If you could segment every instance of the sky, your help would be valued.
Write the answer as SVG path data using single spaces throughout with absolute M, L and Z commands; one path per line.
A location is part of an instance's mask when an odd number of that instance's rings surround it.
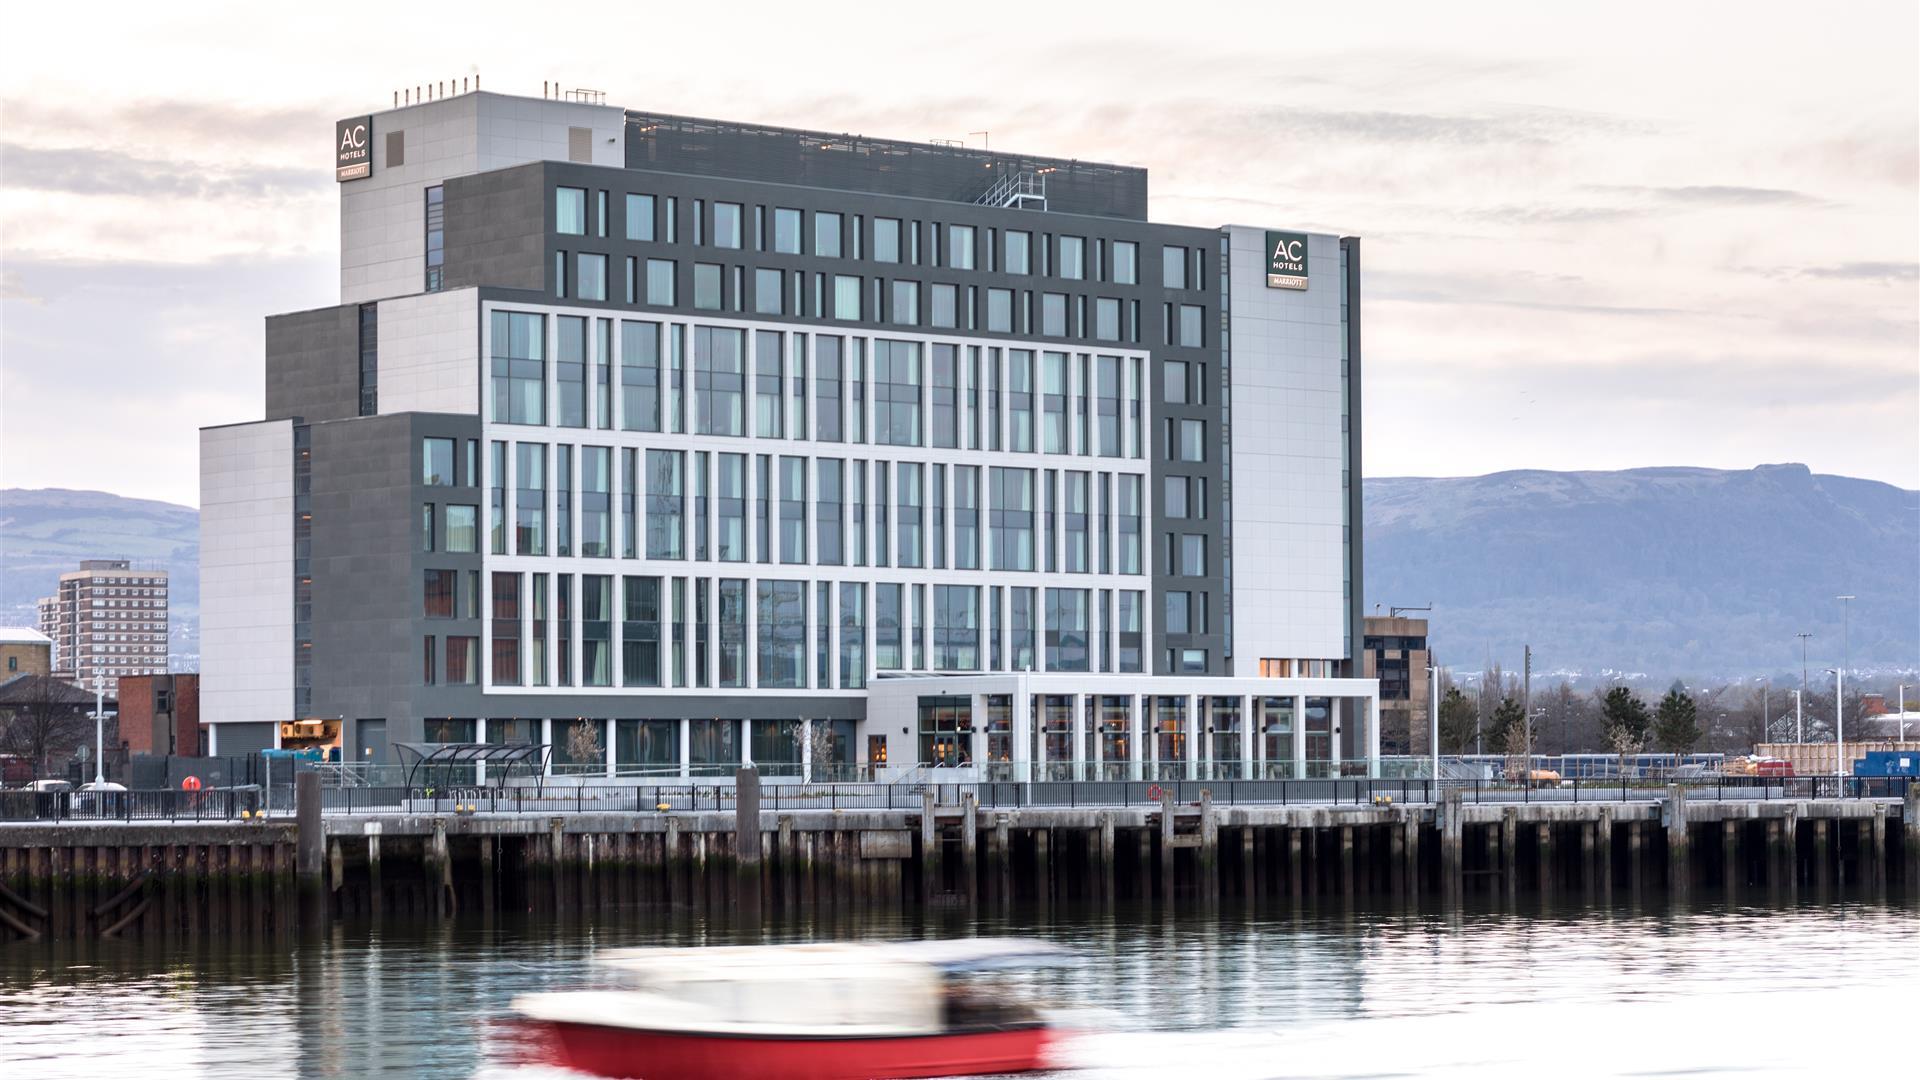
M 542 81 L 604 90 L 615 105 L 899 138 L 989 140 L 994 148 L 1148 166 L 1154 220 L 1332 231 L 1364 238 L 1364 471 L 1371 475 L 1469 475 L 1516 468 L 1609 469 L 1665 464 L 1741 468 L 1778 461 L 1920 488 L 1920 18 L 1913 3 L 1654 3 L 1053 4 L 1000 8 L 734 3 L 532 5 L 36 4 L 11 10 L 0 82 L 0 487 L 78 487 L 197 505 L 197 427 L 261 417 L 263 317 L 337 303 L 338 193 L 329 171 L 333 119 L 388 107 L 395 89 L 478 74 L 488 90 L 539 95 Z

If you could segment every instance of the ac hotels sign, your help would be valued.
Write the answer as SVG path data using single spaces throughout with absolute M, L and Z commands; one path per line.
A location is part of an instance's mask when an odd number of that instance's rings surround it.
M 336 182 L 343 182 L 370 177 L 372 169 L 371 115 L 337 121 L 335 141 L 336 151 Z
M 1297 290 L 1307 290 L 1309 281 L 1308 256 L 1308 238 L 1305 234 L 1268 230 L 1265 234 L 1267 257 L 1267 287 Z

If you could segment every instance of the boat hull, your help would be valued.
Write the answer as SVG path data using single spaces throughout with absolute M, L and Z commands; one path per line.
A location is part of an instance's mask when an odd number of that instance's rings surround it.
M 794 1036 L 730 1036 L 549 1021 L 544 1025 L 558 1064 L 600 1076 L 633 1080 L 727 1080 L 746 1076 L 771 1080 L 883 1080 L 1022 1072 L 1044 1069 L 1052 1032 L 1041 1026 L 1012 1029 L 881 1038 L 809 1038 Z

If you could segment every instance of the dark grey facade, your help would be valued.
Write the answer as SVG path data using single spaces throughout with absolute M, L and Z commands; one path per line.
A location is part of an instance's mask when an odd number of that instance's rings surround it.
M 1143 355 L 1144 461 L 1147 494 L 1139 585 L 1150 611 L 1142 676 L 1257 676 L 1260 657 L 1235 655 L 1233 549 L 1263 538 L 1233 535 L 1233 428 L 1272 422 L 1257 409 L 1235 409 L 1226 230 L 1148 222 L 1145 169 L 628 111 L 623 167 L 551 160 L 435 179 L 439 259 L 423 290 L 476 290 L 474 343 L 484 340 L 489 303 L 617 320 L 731 320 L 824 334 L 936 334 L 1090 359 L 1104 351 Z M 380 335 L 400 332 L 371 301 L 270 318 L 267 333 L 267 418 L 294 418 L 307 442 L 311 579 L 302 595 L 303 715 L 341 718 L 348 750 L 419 739 L 433 720 L 865 719 L 864 693 L 779 696 L 693 689 L 637 694 L 579 693 L 564 685 L 489 689 L 479 670 L 450 681 L 448 656 L 476 647 L 476 666 L 487 668 L 488 490 L 470 468 L 495 440 L 520 441 L 520 433 L 491 432 L 485 412 L 493 358 L 478 352 L 476 413 L 378 412 Z M 1348 656 L 1300 658 L 1334 663 L 1329 675 L 1357 675 L 1362 628 L 1359 241 L 1341 238 L 1349 486 L 1345 489 Z M 1045 175 L 1046 209 L 979 201 L 997 181 L 1024 174 Z M 472 552 L 448 552 L 443 539 L 447 506 L 476 508 L 482 541 Z M 1039 500 L 1055 474 L 1102 467 L 1082 449 L 1083 458 L 1023 457 L 1046 482 L 1035 494 L 1035 516 L 1068 512 Z M 456 483 L 425 483 L 421 447 L 427 438 L 455 440 Z M 529 425 L 527 441 L 615 442 L 587 423 L 567 431 Z M 429 610 L 427 581 L 455 580 L 454 610 Z M 781 576 L 763 565 L 677 570 L 676 575 Z M 857 280 L 857 318 L 835 310 L 837 279 Z M 561 193 L 580 192 L 578 229 L 561 230 Z M 588 292 L 582 268 L 604 259 L 604 292 Z M 650 292 L 649 263 L 666 268 L 671 296 Z M 843 453 L 880 462 L 886 450 L 848 444 Z M 935 321 L 933 295 L 953 296 L 949 321 Z M 722 243 L 723 209 L 737 216 L 738 239 Z M 580 569 L 619 580 L 634 563 Z M 1089 424 L 1083 375 L 1079 395 L 1074 431 Z M 1024 265 L 1014 264 L 1013 236 L 1029 237 Z M 1046 408 L 1036 373 L 1032 409 Z M 1184 552 L 1197 539 L 1200 571 Z

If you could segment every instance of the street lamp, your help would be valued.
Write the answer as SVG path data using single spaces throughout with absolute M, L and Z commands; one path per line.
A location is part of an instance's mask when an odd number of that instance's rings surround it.
M 96 774 L 94 782 L 96 788 L 104 786 L 104 699 L 105 677 L 97 673 L 94 680 L 94 688 L 96 695 L 96 708 L 94 712 L 96 723 Z
M 1796 700 L 1796 743 L 1804 743 L 1804 725 L 1799 703 L 1800 699 L 1804 697 L 1808 683 L 1807 673 L 1808 669 L 1807 658 L 1807 642 L 1811 635 L 1805 631 L 1795 635 L 1801 639 L 1803 655 L 1803 674 L 1801 687 Z
M 1857 597 L 1851 593 L 1835 597 L 1843 604 L 1843 661 L 1839 672 L 1836 676 L 1836 742 L 1841 760 L 1836 762 L 1837 774 L 1844 778 L 1844 672 L 1850 665 L 1850 602 Z
M 1433 782 L 1437 785 L 1440 779 L 1439 725 L 1438 721 L 1439 703 L 1439 670 L 1436 665 L 1429 664 L 1425 667 L 1429 678 L 1430 694 L 1430 751 Z
M 1826 673 L 1834 674 L 1836 682 L 1836 776 L 1844 779 L 1844 740 L 1843 671 L 1839 669 L 1825 669 Z

